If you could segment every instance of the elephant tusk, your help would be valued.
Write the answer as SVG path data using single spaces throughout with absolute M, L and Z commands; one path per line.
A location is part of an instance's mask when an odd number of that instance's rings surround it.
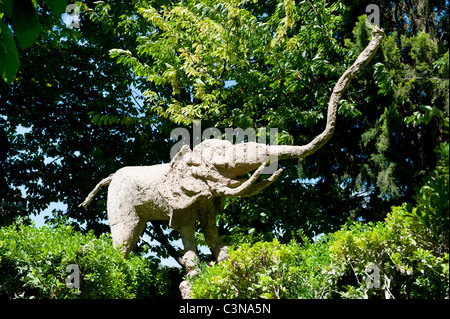
M 283 170 L 282 167 L 275 172 L 268 178 L 250 187 L 245 194 L 240 195 L 246 197 L 252 196 L 258 193 L 262 190 L 266 188 L 274 182 L 281 174 Z
M 252 175 L 250 178 L 239 186 L 235 188 L 233 188 L 225 187 L 218 191 L 219 195 L 232 197 L 233 196 L 240 196 L 240 195 L 245 193 L 259 177 L 262 172 L 267 164 L 267 162 L 263 162 L 259 167 Z

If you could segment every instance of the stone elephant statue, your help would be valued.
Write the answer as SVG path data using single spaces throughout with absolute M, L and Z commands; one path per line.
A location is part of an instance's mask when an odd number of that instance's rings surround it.
M 195 225 L 198 218 L 207 243 L 219 262 L 227 257 L 227 250 L 220 239 L 216 224 L 216 216 L 222 209 L 223 197 L 250 196 L 262 190 L 276 180 L 282 170 L 277 170 L 268 178 L 258 181 L 262 171 L 271 160 L 269 146 L 255 143 L 247 143 L 235 145 L 226 140 L 212 139 L 203 141 L 192 150 L 187 146 L 183 146 L 169 164 L 127 167 L 122 168 L 99 183 L 80 206 L 87 207 L 101 187 L 108 185 L 107 211 L 114 247 L 120 247 L 125 256 L 134 248 L 148 221 L 168 221 L 170 227 L 181 233 L 185 254 L 182 262 L 189 273 L 194 267 L 194 259 L 197 255 L 195 239 Z M 246 179 L 240 177 L 253 171 L 251 177 Z
M 114 245 L 121 248 L 125 256 L 133 249 L 148 221 L 168 221 L 170 227 L 178 231 L 181 235 L 184 247 L 184 254 L 182 262 L 188 274 L 195 273 L 195 264 L 194 260 L 197 255 L 195 239 L 195 223 L 198 218 L 206 240 L 218 261 L 227 259 L 227 249 L 220 239 L 215 221 L 216 214 L 221 211 L 223 198 L 235 196 L 251 196 L 273 183 L 281 173 L 281 169 L 275 171 L 268 178 L 260 180 L 260 176 L 267 164 L 281 160 L 305 157 L 312 154 L 324 145 L 334 133 L 339 102 L 349 82 L 369 61 L 374 55 L 381 43 L 384 32 L 375 26 L 372 31 L 372 39 L 350 68 L 346 70 L 337 82 L 332 92 L 328 106 L 327 120 L 325 130 L 305 146 L 283 146 L 252 143 L 233 144 L 228 141 L 215 139 L 203 141 L 192 150 L 187 146 L 182 147 L 170 163 L 151 166 L 133 167 L 124 167 L 100 182 L 80 206 L 87 207 L 95 195 L 102 186 L 109 185 L 107 205 L 107 211 Z M 249 178 L 241 178 L 248 173 L 252 173 Z

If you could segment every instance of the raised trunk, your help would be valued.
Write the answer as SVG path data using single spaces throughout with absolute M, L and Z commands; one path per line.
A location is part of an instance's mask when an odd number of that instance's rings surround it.
M 384 32 L 377 27 L 374 27 L 372 31 L 372 38 L 370 42 L 367 46 L 361 53 L 351 67 L 345 71 L 335 85 L 329 101 L 326 127 L 324 131 L 309 143 L 302 146 L 270 146 L 270 153 L 271 157 L 275 157 L 279 160 L 304 157 L 312 154 L 322 147 L 331 137 L 333 134 L 335 129 L 337 113 L 341 98 L 345 89 L 352 79 L 371 59 L 375 54 L 384 36 Z

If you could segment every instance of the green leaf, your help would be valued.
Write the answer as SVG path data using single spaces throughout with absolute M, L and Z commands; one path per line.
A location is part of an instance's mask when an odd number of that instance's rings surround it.
M 0 72 L 2 77 L 7 84 L 11 84 L 12 83 L 19 68 L 20 64 L 18 59 L 18 55 L 16 45 L 12 33 L 8 27 L 4 22 L 0 20 Z
M 293 143 L 293 139 L 292 135 L 291 135 L 287 132 L 283 130 L 278 136 L 278 144 L 281 145 L 292 145 Z
M 7 17 L 12 17 L 12 9 L 14 2 L 14 0 L 2 0 L 0 3 L 0 11 L 4 12 L 5 13 Z
M 58 16 L 62 15 L 64 13 L 67 6 L 67 0 L 44 0 L 44 1 L 54 14 Z
M 39 36 L 41 27 L 40 26 L 39 21 L 36 10 L 36 3 L 30 0 L 15 0 L 12 11 L 12 19 L 13 29 L 18 39 L 18 41 L 22 49 L 30 47 Z

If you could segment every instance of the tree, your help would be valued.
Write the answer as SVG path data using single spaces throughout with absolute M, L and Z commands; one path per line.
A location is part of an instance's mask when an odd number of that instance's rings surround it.
M 9 86 L 0 83 L 0 125 L 3 139 L 0 165 L 2 169 L 1 188 L 2 195 L 1 224 L 10 224 L 17 215 L 17 195 L 19 186 L 24 186 L 26 191 L 26 206 L 20 209 L 21 216 L 39 213 L 52 202 L 61 201 L 69 205 L 67 212 L 55 212 L 56 216 L 69 215 L 79 225 L 86 223 L 86 229 L 94 229 L 98 235 L 109 229 L 103 222 L 105 215 L 104 201 L 100 201 L 92 210 L 86 212 L 76 207 L 90 190 L 91 183 L 125 165 L 153 164 L 169 160 L 164 143 L 171 129 L 170 123 L 166 126 L 160 121 L 145 115 L 144 102 L 136 96 L 133 83 L 138 83 L 127 70 L 109 58 L 108 51 L 114 45 L 133 40 L 121 37 L 106 27 L 92 22 L 88 19 L 82 19 L 82 29 L 70 29 L 44 7 L 39 7 L 42 37 L 30 49 L 21 52 L 22 66 L 16 77 L 16 81 Z M 116 9 L 123 13 L 128 8 L 127 4 L 118 4 Z M 26 133 L 18 134 L 17 127 L 27 128 Z
M 9 24 L 12 28 L 22 50 L 30 47 L 40 35 L 40 25 L 37 10 L 37 1 L 25 0 L 5 0 L 0 3 L 0 19 L 6 18 L 6 23 L 2 20 L 0 20 L 0 72 L 4 81 L 9 84 L 13 81 L 20 65 L 16 46 L 13 35 L 8 26 Z M 67 1 L 44 0 L 46 5 L 57 16 L 61 15 L 64 11 L 66 7 Z

